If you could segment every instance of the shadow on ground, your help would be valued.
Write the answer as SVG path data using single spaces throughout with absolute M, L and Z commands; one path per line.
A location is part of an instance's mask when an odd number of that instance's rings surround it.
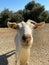
M 13 50 L 5 54 L 1 55 L 0 56 L 0 65 L 8 65 L 8 61 L 7 58 L 13 55 L 14 53 L 15 55 L 15 50 Z

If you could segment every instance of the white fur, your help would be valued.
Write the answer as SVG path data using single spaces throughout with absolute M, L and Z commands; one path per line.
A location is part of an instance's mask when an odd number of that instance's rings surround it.
M 24 22 L 20 22 L 22 23 L 18 25 L 21 25 L 20 29 L 17 34 L 15 38 L 16 48 L 16 56 L 17 64 L 15 65 L 20 64 L 18 65 L 22 64 L 20 65 L 25 65 L 29 63 L 30 51 L 31 46 L 32 48 L 33 41 L 32 30 L 33 28 L 29 26 L 31 25 Z M 32 36 L 31 37 L 31 39 L 29 43 L 31 44 L 28 46 L 24 46 L 26 47 L 21 46 L 21 44 L 25 44 L 22 40 L 23 33 L 24 34 Z M 28 21 L 28 23 L 29 23 L 29 22 Z M 19 61 L 19 62 L 18 63 L 18 61 Z

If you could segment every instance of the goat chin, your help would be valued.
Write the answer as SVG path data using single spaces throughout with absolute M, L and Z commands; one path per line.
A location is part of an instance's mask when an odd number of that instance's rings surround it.
M 22 47 L 28 49 L 26 48 L 31 48 L 32 47 L 32 43 L 28 42 L 30 43 L 22 43 L 21 45 Z

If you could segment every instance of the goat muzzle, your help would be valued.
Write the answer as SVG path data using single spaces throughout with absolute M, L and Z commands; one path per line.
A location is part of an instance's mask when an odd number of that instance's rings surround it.
M 29 34 L 27 35 L 24 34 L 22 37 L 23 42 L 24 42 L 28 43 L 31 39 L 31 36 Z

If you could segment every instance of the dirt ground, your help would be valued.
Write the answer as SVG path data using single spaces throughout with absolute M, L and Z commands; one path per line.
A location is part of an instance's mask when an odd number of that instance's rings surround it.
M 34 42 L 32 47 L 31 50 L 30 64 L 31 65 L 49 65 L 49 24 L 46 24 L 44 27 L 36 29 L 34 32 Z M 0 28 L 0 65 L 15 65 L 15 48 L 14 39 L 16 32 L 16 30 L 7 28 Z

